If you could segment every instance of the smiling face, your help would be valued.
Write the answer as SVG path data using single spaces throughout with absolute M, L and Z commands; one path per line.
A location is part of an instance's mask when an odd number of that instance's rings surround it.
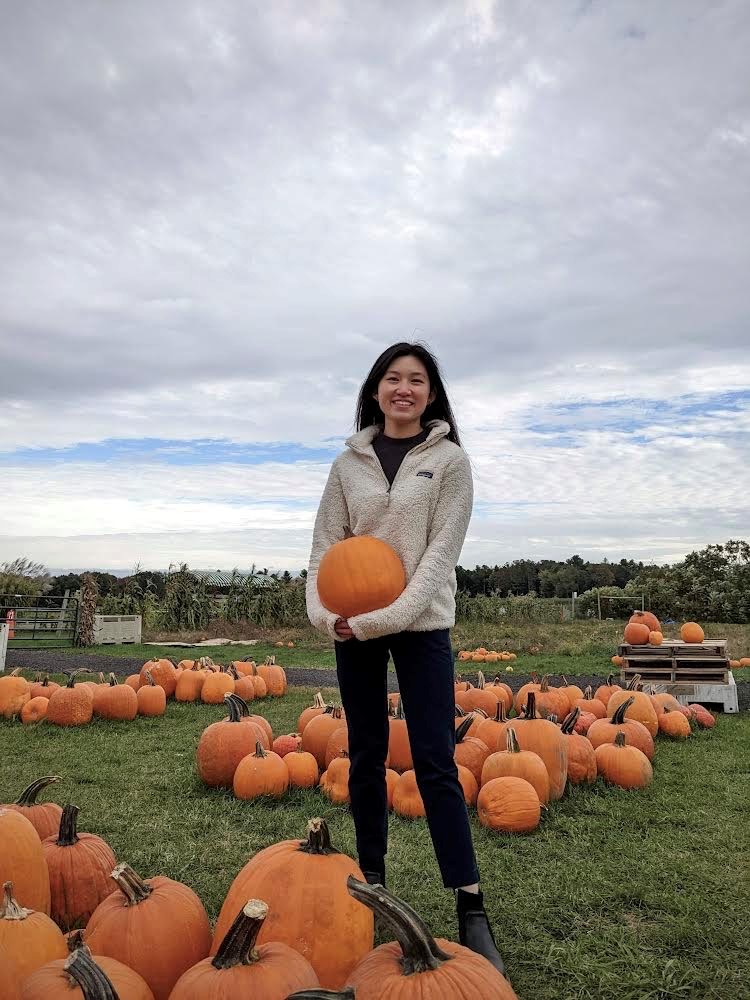
M 379 383 L 375 397 L 385 418 L 385 434 L 391 437 L 408 437 L 418 434 L 421 429 L 421 418 L 425 410 L 435 397 L 430 386 L 428 373 L 422 361 L 414 355 L 407 355 L 395 358 Z

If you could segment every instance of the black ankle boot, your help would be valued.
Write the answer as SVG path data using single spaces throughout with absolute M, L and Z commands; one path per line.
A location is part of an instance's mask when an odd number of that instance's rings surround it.
M 498 951 L 484 907 L 482 893 L 473 893 L 460 889 L 456 889 L 456 898 L 459 935 L 459 943 L 487 959 L 501 974 L 505 976 L 505 968 L 501 957 Z
M 363 871 L 366 882 L 371 885 L 381 885 L 385 888 L 385 875 L 384 871 L 380 872 L 367 871 Z

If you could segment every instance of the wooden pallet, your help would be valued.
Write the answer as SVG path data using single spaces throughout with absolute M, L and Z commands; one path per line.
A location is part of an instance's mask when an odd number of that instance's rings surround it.
M 683 682 L 690 683 L 729 684 L 730 667 L 727 652 L 727 639 L 707 639 L 700 643 L 686 643 L 681 640 L 665 640 L 660 646 L 621 644 L 617 651 L 624 661 L 621 671 L 621 681 L 628 682 L 638 673 L 644 681 L 671 683 Z

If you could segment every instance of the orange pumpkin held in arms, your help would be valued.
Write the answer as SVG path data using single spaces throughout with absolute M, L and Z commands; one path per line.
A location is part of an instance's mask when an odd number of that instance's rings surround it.
M 402 593 L 406 585 L 405 572 L 399 556 L 392 547 L 382 540 L 369 536 L 353 536 L 349 531 L 344 539 L 330 547 L 323 556 L 318 567 L 317 582 L 318 594 L 324 607 L 344 618 L 352 617 L 388 606 Z

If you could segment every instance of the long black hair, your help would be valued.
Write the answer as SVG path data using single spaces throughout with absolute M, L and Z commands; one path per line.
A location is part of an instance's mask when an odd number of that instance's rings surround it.
M 423 427 L 428 421 L 438 419 L 446 421 L 450 426 L 448 439 L 461 446 L 457 425 L 447 394 L 438 362 L 431 352 L 421 343 L 399 342 L 386 349 L 375 362 L 361 387 L 358 398 L 355 422 L 358 431 L 383 420 L 383 416 L 375 396 L 379 383 L 389 369 L 393 361 L 400 357 L 413 355 L 423 363 L 427 372 L 431 391 L 435 393 L 435 398 L 427 407 L 421 418 Z

